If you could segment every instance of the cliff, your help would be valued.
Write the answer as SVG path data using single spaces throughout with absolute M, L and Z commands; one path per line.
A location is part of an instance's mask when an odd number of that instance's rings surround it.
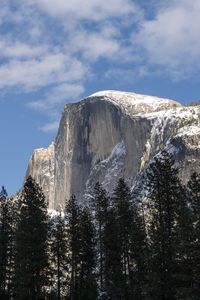
M 148 164 L 154 155 L 158 154 L 160 150 L 164 148 L 173 153 L 175 159 L 180 168 L 180 175 L 183 181 L 187 181 L 190 174 L 195 170 L 200 171 L 200 107 L 184 107 L 176 101 L 131 93 L 112 91 L 106 91 L 94 94 L 76 103 L 66 105 L 63 112 L 57 136 L 54 143 L 46 149 L 36 149 L 30 160 L 26 176 L 31 174 L 42 187 L 49 202 L 49 208 L 55 209 L 64 204 L 71 194 L 75 194 L 81 199 L 89 198 L 91 190 L 96 182 L 100 181 L 108 191 L 112 190 L 119 177 L 125 177 L 131 186 L 134 186 L 136 180 Z

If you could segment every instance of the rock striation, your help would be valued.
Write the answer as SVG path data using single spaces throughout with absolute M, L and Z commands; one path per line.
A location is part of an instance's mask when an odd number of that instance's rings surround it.
M 111 191 L 120 177 L 125 177 L 132 187 L 152 158 L 164 148 L 171 152 L 180 168 L 180 175 L 184 183 L 193 171 L 200 171 L 200 106 L 185 107 L 176 101 L 131 93 L 112 91 L 106 91 L 93 94 L 79 102 L 66 105 L 62 115 L 57 136 L 54 142 L 46 149 L 36 149 L 30 160 L 26 175 L 31 175 L 41 185 L 48 200 L 50 209 L 56 209 L 63 206 L 72 193 L 85 200 L 90 196 L 91 190 L 97 181 L 101 182 L 107 190 Z

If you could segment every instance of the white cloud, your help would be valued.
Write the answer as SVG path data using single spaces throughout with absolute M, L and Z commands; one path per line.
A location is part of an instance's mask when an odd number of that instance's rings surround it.
M 83 94 L 84 90 L 84 86 L 80 84 L 73 83 L 73 84 L 64 83 L 64 84 L 59 85 L 52 89 L 48 95 L 49 103 L 54 104 L 55 104 L 61 100 L 59 99 L 63 99 L 67 102 L 71 101 L 72 103 L 74 100 L 78 100 L 81 95 Z
M 133 13 L 137 10 L 136 6 L 132 1 L 128 0 L 108 0 L 104 1 L 100 0 L 75 0 L 71 1 L 61 0 L 36 0 L 35 3 L 37 3 L 39 7 L 48 13 L 52 16 L 56 17 L 63 18 L 69 17 L 69 19 L 78 20 L 87 20 L 100 21 L 106 19 L 110 17 L 121 17 Z
M 50 90 L 50 91 L 45 94 L 43 99 L 38 100 L 28 103 L 28 106 L 34 109 L 48 114 L 52 120 L 52 121 L 45 124 L 39 128 L 41 130 L 45 132 L 56 132 L 58 128 L 60 116 L 59 114 L 58 107 L 62 108 L 64 104 L 74 102 L 75 100 L 79 100 L 82 95 L 84 91 L 84 86 L 80 84 L 74 84 L 76 83 L 70 84 L 65 83 L 57 86 L 51 89 Z
M 53 84 L 65 82 L 67 81 L 70 82 L 81 80 L 86 73 L 86 69 L 81 62 L 62 53 L 58 53 L 54 54 L 50 54 L 39 59 L 19 60 L 11 60 L 7 63 L 0 66 L 0 88 L 15 86 L 20 86 L 24 89 L 28 89 L 28 90 L 46 86 Z
M 36 46 L 22 42 L 18 41 L 15 42 L 15 41 L 9 39 L 1 38 L 0 41 L 0 56 L 3 57 L 12 58 L 16 58 L 20 57 L 24 59 L 26 58 L 35 57 L 41 56 L 48 52 L 47 46 L 45 44 L 44 46 L 40 45 Z
M 45 112 L 49 112 L 52 115 L 54 113 L 55 109 L 56 106 L 61 105 L 68 102 L 73 102 L 74 100 L 78 100 L 83 93 L 84 91 L 84 86 L 79 83 L 74 83 L 70 84 L 66 83 L 64 83 L 54 87 L 48 92 L 44 95 L 44 98 L 39 100 L 33 101 L 28 104 L 28 106 L 37 110 Z
M 0 39 L 0 54 L 1 58 L 0 69 L 0 89 L 17 90 L 22 92 L 39 93 L 39 99 L 28 104 L 28 106 L 39 111 L 44 112 L 53 120 L 50 124 L 45 125 L 44 130 L 53 130 L 57 121 L 55 119 L 61 107 L 65 102 L 78 100 L 84 92 L 84 85 L 86 80 L 92 77 L 93 71 L 93 64 L 102 58 L 110 60 L 117 57 L 122 51 L 120 26 L 122 20 L 131 16 L 136 15 L 138 8 L 131 0 L 109 0 L 105 1 L 97 0 L 87 0 L 83 2 L 79 0 L 62 1 L 44 0 L 16 0 L 15 4 L 10 0 L 1 0 L 0 25 L 6 24 L 10 30 L 2 35 Z M 49 92 L 40 92 L 42 88 L 47 89 Z
M 161 1 L 150 0 L 142 7 L 153 7 L 154 13 L 144 14 L 143 10 L 135 4 L 134 0 L 40 0 L 16 0 L 13 6 L 13 0 L 0 0 L 1 4 L 0 17 L 0 34 L 3 27 L 0 39 L 0 91 L 8 89 L 15 91 L 17 86 L 17 91 L 33 93 L 30 99 L 34 98 L 34 92 L 37 92 L 36 100 L 29 103 L 29 107 L 42 111 L 49 115 L 51 122 L 42 129 L 47 131 L 56 128 L 57 114 L 64 102 L 77 100 L 83 95 L 86 83 L 100 77 L 104 80 L 109 77 L 128 81 L 149 76 L 152 69 L 162 75 L 166 73 L 179 78 L 194 73 L 194 69 L 199 70 L 198 63 L 200 59 L 200 27 L 198 26 L 200 18 L 200 0 L 179 0 Z M 151 16 L 151 19 L 145 19 L 143 15 Z M 96 68 L 102 64 L 102 70 Z
M 139 10 L 133 2 L 129 0 L 110 0 L 106 1 L 96 0 L 86 0 L 84 3 L 79 0 L 68 1 L 38 0 L 16 0 L 15 10 L 11 0 L 2 0 L 2 9 L 0 15 L 2 18 L 2 22 L 11 24 L 9 35 L 0 38 L 0 55 L 6 59 L 0 66 L 0 88 L 17 86 L 23 90 L 38 89 L 42 87 L 63 83 L 70 83 L 78 80 L 81 81 L 85 80 L 88 73 L 86 69 L 91 68 L 92 63 L 102 58 L 111 59 L 115 58 L 124 51 L 120 41 L 121 37 L 120 28 L 120 19 L 136 14 Z M 43 14 L 40 14 L 39 8 L 52 16 L 58 17 L 57 21 L 51 24 Z M 84 20 L 97 22 L 95 26 L 88 25 Z M 111 20 L 117 18 L 118 22 L 115 25 Z M 66 22 L 69 26 L 71 18 L 73 25 L 66 28 Z M 65 33 L 61 30 L 65 27 Z
M 200 58 L 200 15 L 200 0 L 180 0 L 178 1 L 172 1 L 168 2 L 169 6 L 167 8 L 166 6 L 159 10 L 157 16 L 152 20 L 147 20 L 143 23 L 142 27 L 137 36 L 133 35 L 133 44 L 136 40 L 138 46 L 143 48 L 146 52 L 148 57 L 148 62 L 152 65 L 157 65 L 164 66 L 166 70 L 176 76 L 188 76 L 195 72 L 198 67 Z
M 99 70 L 94 69 L 94 64 L 102 59 L 107 59 L 108 63 L 114 60 L 118 62 L 129 59 L 132 56 L 130 50 L 124 44 L 123 29 L 127 28 L 137 20 L 141 18 L 142 13 L 132 0 L 85 0 L 84 2 L 79 0 L 71 0 L 67 1 L 63 0 L 15 0 L 14 6 L 12 0 L 2 0 L 0 15 L 0 29 L 2 24 L 6 24 L 10 26 L 9 33 L 1 36 L 0 41 L 0 55 L 2 59 L 0 66 L 0 89 L 10 89 L 25 92 L 37 92 L 39 95 L 35 101 L 31 101 L 27 105 L 32 108 L 48 115 L 51 122 L 45 125 L 41 129 L 45 131 L 51 131 L 57 129 L 57 123 L 58 113 L 65 102 L 78 100 L 83 95 L 85 88 L 85 82 L 93 77 L 93 73 L 98 74 Z M 45 91 L 48 87 L 48 92 L 40 92 L 43 87 Z
M 95 61 L 103 57 L 103 58 L 110 59 L 116 54 L 120 52 L 120 41 L 115 35 L 112 31 L 110 33 L 106 31 L 104 29 L 97 32 L 93 31 L 82 30 L 78 30 L 74 31 L 72 35 L 70 37 L 70 50 L 74 53 L 78 53 L 88 62 Z

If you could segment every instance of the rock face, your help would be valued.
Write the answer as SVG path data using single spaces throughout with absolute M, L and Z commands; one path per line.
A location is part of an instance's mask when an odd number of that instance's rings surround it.
M 53 143 L 46 149 L 42 148 L 38 149 L 35 150 L 29 162 L 28 168 L 26 174 L 26 178 L 30 175 L 33 177 L 42 188 L 44 192 L 47 197 L 49 206 L 51 207 L 53 202 L 54 202 L 54 178 L 55 162 L 55 158 L 54 143 Z
M 66 105 L 63 113 L 55 142 L 46 149 L 37 149 L 30 160 L 26 176 L 31 174 L 42 187 L 49 202 L 49 208 L 56 209 L 60 206 L 64 206 L 66 200 L 72 194 L 76 194 L 79 199 L 86 199 L 90 196 L 90 192 L 96 182 L 100 181 L 108 191 L 112 190 L 119 177 L 125 177 L 132 187 L 137 177 L 148 165 L 153 156 L 158 154 L 160 150 L 164 148 L 173 153 L 174 157 L 180 168 L 180 175 L 184 182 L 194 170 L 200 171 L 200 107 L 184 107 L 172 100 L 115 91 L 106 91 L 97 93 L 77 103 Z

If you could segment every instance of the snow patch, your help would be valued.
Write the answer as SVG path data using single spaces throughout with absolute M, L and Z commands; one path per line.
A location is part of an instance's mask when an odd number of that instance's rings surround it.
M 90 196 L 90 190 L 93 189 L 95 183 L 101 178 L 102 180 L 101 179 L 102 184 L 105 189 L 109 190 L 109 187 L 116 183 L 116 182 L 120 175 L 123 168 L 125 155 L 126 155 L 126 150 L 125 146 L 124 141 L 122 141 L 116 145 L 113 149 L 110 155 L 105 159 L 101 161 L 93 167 L 89 176 L 89 178 L 86 184 L 86 192 L 88 199 Z
M 123 111 L 131 116 L 136 115 L 140 115 L 145 114 L 151 112 L 163 110 L 167 109 L 171 107 L 179 107 L 182 105 L 181 104 L 173 100 L 151 96 L 144 95 L 140 94 L 132 93 L 117 91 L 107 90 L 109 91 L 103 91 L 92 94 L 88 98 L 100 97 L 98 98 L 109 101 L 123 109 Z

